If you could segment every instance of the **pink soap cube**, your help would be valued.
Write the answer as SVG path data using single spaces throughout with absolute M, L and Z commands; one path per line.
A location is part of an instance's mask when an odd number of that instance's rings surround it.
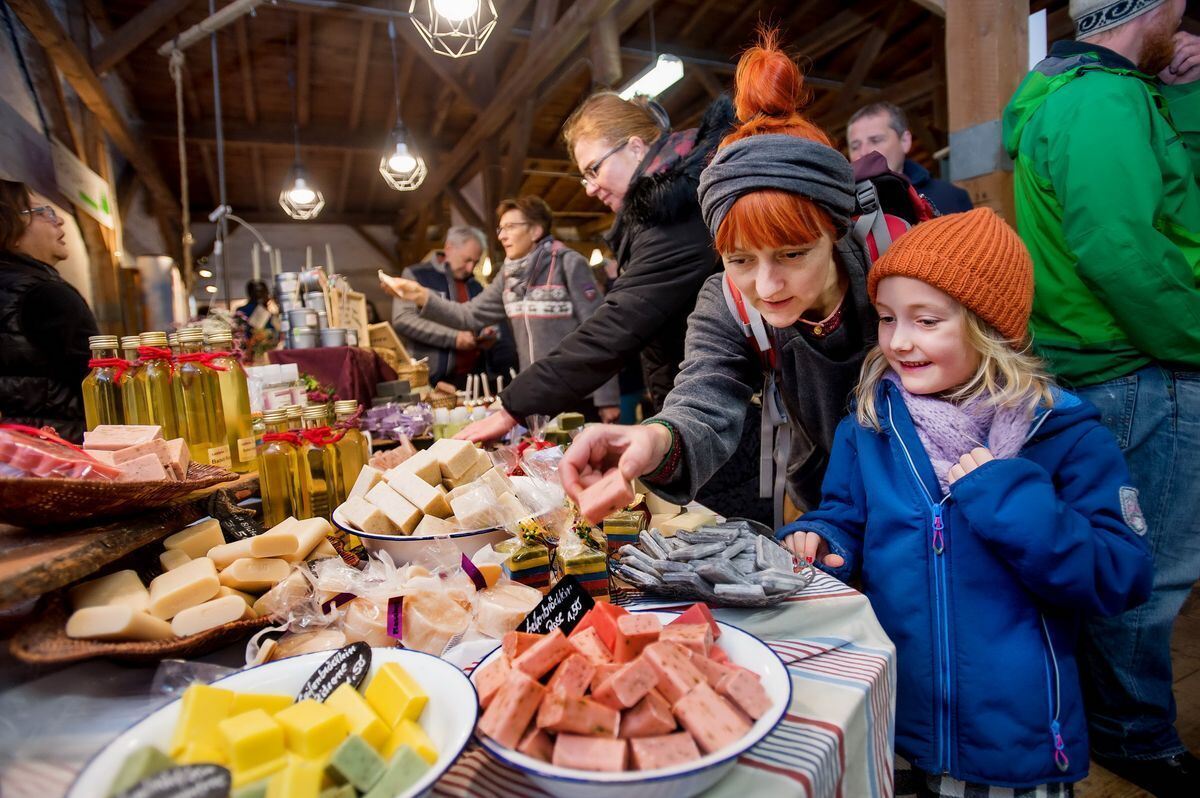
M 597 667 L 582 654 L 572 654 L 559 665 L 547 685 L 549 691 L 569 697 L 581 697 L 587 692 Z
M 643 657 L 638 658 L 624 665 L 601 684 L 594 694 L 595 700 L 610 707 L 621 709 L 632 707 L 646 695 L 658 682 L 658 674 L 652 665 Z
M 590 627 L 582 631 L 573 633 L 569 639 L 578 652 L 597 665 L 612 662 L 612 653 L 604 643 L 600 635 L 595 628 Z
M 669 703 L 658 691 L 652 690 L 632 708 L 623 713 L 619 729 L 619 737 L 626 738 L 660 736 L 675 731 L 677 724 Z
M 659 640 L 665 642 L 672 642 L 682 646 L 706 658 L 713 644 L 713 638 L 711 629 L 706 623 L 690 624 L 681 624 L 673 623 L 663 628 Z
M 724 677 L 717 686 L 717 692 L 728 699 L 749 716 L 754 719 L 760 718 L 771 709 L 772 703 L 766 691 L 759 680 L 749 672 L 740 669 L 733 671 Z
M 513 660 L 513 668 L 521 671 L 535 679 L 540 679 L 575 651 L 561 630 L 557 628 L 541 638 Z
M 554 743 L 551 737 L 543 730 L 534 726 L 525 735 L 518 745 L 517 750 L 521 753 L 545 762 L 550 762 L 553 755 Z
M 680 732 L 661 736 L 632 739 L 629 743 L 633 769 L 650 770 L 674 766 L 699 759 L 701 754 L 690 734 L 686 732 Z
M 723 678 L 727 675 L 736 671 L 737 669 L 722 664 L 707 657 L 697 656 L 693 656 L 691 662 L 701 673 L 709 684 L 715 689 Z
M 616 737 L 620 721 L 620 712 L 587 698 L 571 698 L 551 692 L 543 700 L 537 714 L 537 726 L 549 731 L 612 737 Z
M 522 672 L 514 669 L 509 675 L 508 679 L 493 698 L 478 725 L 479 731 L 507 748 L 515 748 L 536 712 L 546 689 L 534 679 Z
M 644 655 L 657 672 L 659 679 L 657 688 L 669 702 L 673 705 L 695 687 L 706 682 L 704 677 L 692 662 L 689 650 L 671 642 L 658 642 L 647 646 Z
M 614 661 L 619 662 L 628 662 L 639 656 L 646 646 L 657 641 L 663 627 L 657 616 L 646 614 L 631 614 L 617 618 L 617 634 L 614 650 Z
M 626 741 L 621 739 L 564 734 L 559 734 L 555 741 L 552 764 L 562 767 L 594 771 L 617 772 L 625 770 L 627 753 Z
M 507 656 L 501 655 L 500 657 L 482 668 L 475 675 L 475 684 L 479 696 L 480 706 L 486 709 L 496 694 L 508 679 L 511 669 Z
M 737 710 L 705 683 L 700 683 L 673 705 L 673 711 L 683 728 L 690 733 L 698 746 L 706 754 L 716 751 L 742 738 L 750 729 L 752 725 L 744 715 Z

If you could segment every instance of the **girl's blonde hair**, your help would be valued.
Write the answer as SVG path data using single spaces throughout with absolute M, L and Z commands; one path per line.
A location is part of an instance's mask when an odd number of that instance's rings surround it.
M 1031 414 L 1038 405 L 1053 405 L 1053 380 L 1045 371 L 1042 361 L 1030 352 L 1028 344 L 1008 340 L 969 309 L 961 306 L 964 317 L 967 343 L 982 356 L 980 363 L 972 378 L 945 397 L 949 401 L 959 404 L 982 398 L 1001 406 L 1014 407 L 1026 406 Z M 880 346 L 875 345 L 865 357 L 855 395 L 857 403 L 856 418 L 861 425 L 879 431 L 881 427 L 876 402 L 878 385 L 891 368 Z

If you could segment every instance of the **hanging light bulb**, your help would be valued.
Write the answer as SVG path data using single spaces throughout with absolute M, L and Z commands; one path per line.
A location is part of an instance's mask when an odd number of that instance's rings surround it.
M 417 159 L 409 153 L 407 145 L 403 141 L 398 141 L 394 152 L 388 161 L 388 169 L 394 173 L 406 175 L 414 171 L 418 165 Z
M 279 203 L 286 213 L 292 218 L 298 220 L 309 220 L 315 218 L 321 211 L 325 205 L 325 201 L 321 192 L 309 184 L 305 170 L 298 162 L 293 166 L 290 182 L 286 183 L 279 196 Z
M 210 278 L 213 276 L 213 272 L 206 268 L 198 270 L 198 273 L 201 278 Z
M 413 191 L 421 185 L 428 173 L 428 168 L 423 158 L 409 145 L 407 132 L 399 121 L 392 135 L 393 149 L 384 153 L 380 160 L 379 172 L 390 188 L 399 191 Z
M 205 291 L 210 294 L 217 294 L 218 288 L 214 285 L 208 285 L 205 287 Z
M 413 24 L 426 43 L 434 52 L 453 58 L 469 56 L 479 52 L 497 25 L 498 15 L 493 0 L 411 0 L 409 14 Z

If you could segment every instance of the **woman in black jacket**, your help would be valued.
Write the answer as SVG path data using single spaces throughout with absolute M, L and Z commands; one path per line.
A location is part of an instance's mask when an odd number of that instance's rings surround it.
M 51 425 L 65 439 L 81 442 L 85 424 L 81 384 L 88 371 L 88 337 L 99 333 L 95 319 L 83 297 L 52 268 L 68 256 L 62 220 L 44 197 L 31 193 L 23 183 L 0 180 L 0 414 L 2 421 L 35 426 Z

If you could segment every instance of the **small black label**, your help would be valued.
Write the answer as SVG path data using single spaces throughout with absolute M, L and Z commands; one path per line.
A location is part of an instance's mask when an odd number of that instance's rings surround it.
M 261 534 L 265 531 L 254 518 L 254 510 L 237 506 L 228 490 L 219 490 L 211 495 L 208 502 L 208 508 L 209 515 L 218 521 L 227 540 L 232 541 L 250 538 Z
M 564 634 L 569 634 L 581 620 L 584 614 L 594 606 L 594 600 L 582 588 L 573 575 L 565 575 L 550 591 L 517 627 L 517 631 L 531 633 L 544 634 L 560 627 Z
M 361 684 L 370 668 L 371 662 L 371 648 L 364 642 L 356 642 L 339 649 L 316 670 L 297 694 L 297 702 L 308 699 L 324 702 L 342 683 L 348 683 L 356 688 Z
M 231 789 L 232 783 L 230 771 L 221 766 L 208 764 L 173 767 L 150 776 L 118 794 L 113 798 L 227 798 Z

